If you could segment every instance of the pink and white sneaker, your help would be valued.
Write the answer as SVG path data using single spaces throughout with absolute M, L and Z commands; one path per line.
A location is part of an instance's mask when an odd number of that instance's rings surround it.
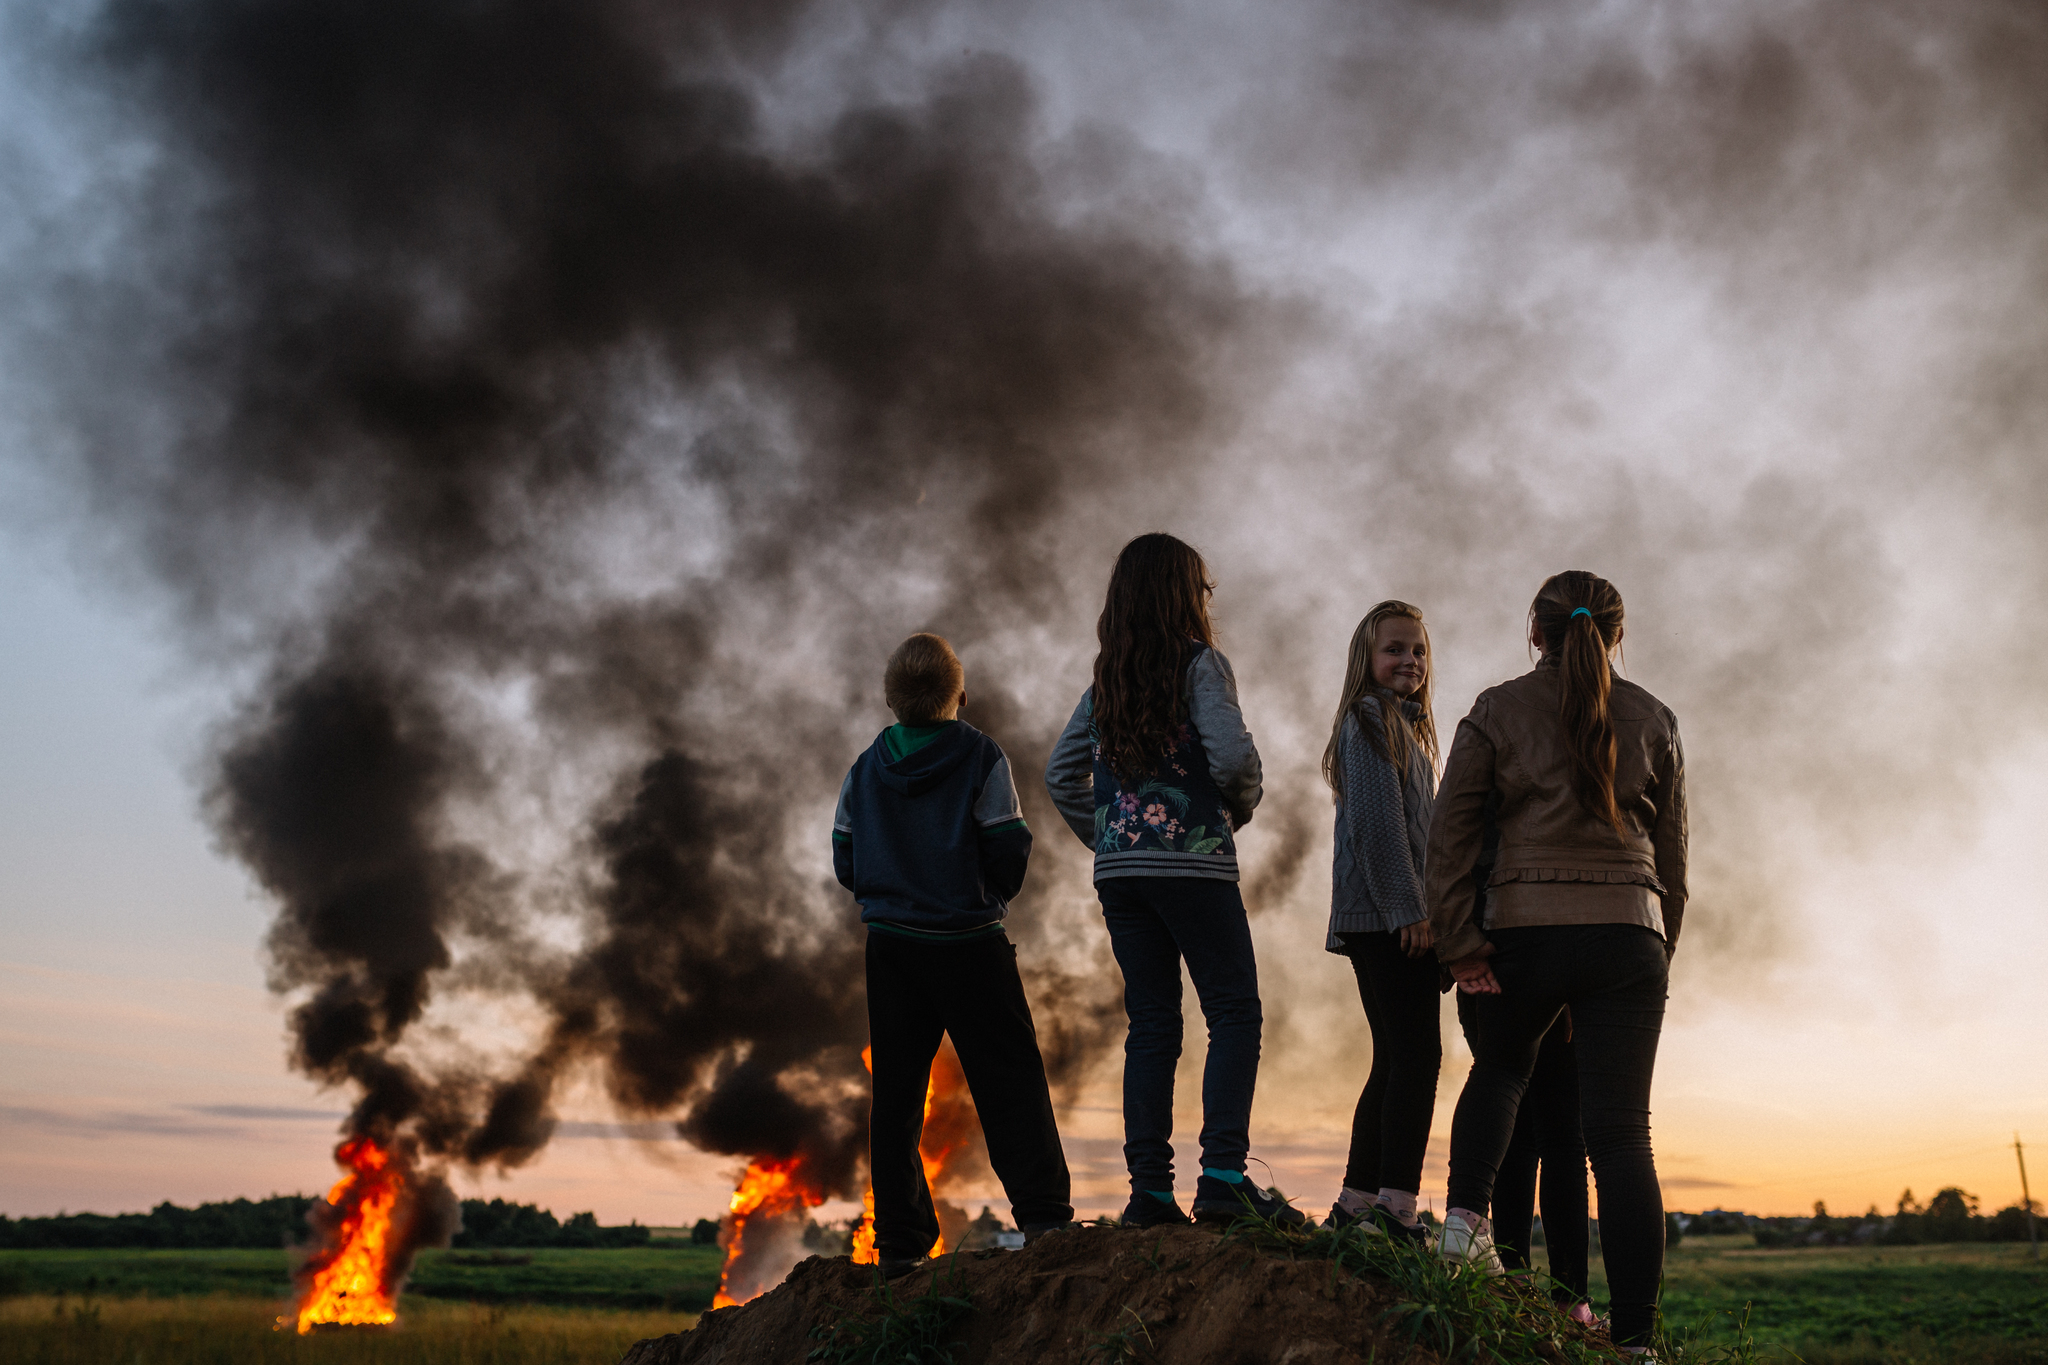
M 1503 1275 L 1505 1271 L 1491 1238 L 1489 1220 L 1468 1210 L 1454 1209 L 1447 1212 L 1438 1245 L 1438 1255 L 1447 1260 L 1470 1262 L 1479 1265 L 1489 1277 Z

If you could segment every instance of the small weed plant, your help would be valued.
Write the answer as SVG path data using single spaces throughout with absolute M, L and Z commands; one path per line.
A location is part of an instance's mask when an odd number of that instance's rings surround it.
M 935 1273 L 925 1294 L 903 1298 L 877 1272 L 875 1285 L 868 1295 L 878 1311 L 872 1315 L 815 1327 L 810 1335 L 821 1344 L 812 1349 L 806 1360 L 832 1365 L 953 1365 L 954 1353 L 947 1340 L 958 1320 L 973 1310 L 972 1300 L 952 1290 L 957 1274 L 957 1253 L 942 1272 Z
M 1653 1355 L 1659 1365 L 1760 1365 L 1761 1358 L 1749 1328 L 1749 1311 L 1746 1306 L 1742 1314 L 1710 1313 L 1703 1315 L 1685 1328 L 1673 1330 L 1660 1310 L 1653 1333 Z M 1733 1324 L 1732 1339 L 1715 1339 L 1724 1317 Z M 1772 1360 L 1798 1363 L 1801 1357 L 1781 1350 Z
M 1334 1274 L 1341 1271 L 1390 1283 L 1399 1297 L 1381 1318 L 1396 1334 L 1458 1365 L 1611 1365 L 1617 1357 L 1610 1345 L 1587 1337 L 1554 1303 L 1546 1277 L 1530 1270 L 1490 1276 L 1478 1264 L 1446 1260 L 1426 1246 L 1373 1232 L 1363 1223 L 1340 1229 L 1292 1229 L 1249 1214 L 1235 1221 L 1225 1236 L 1295 1259 L 1328 1261 Z M 1660 1321 L 1653 1358 L 1661 1365 L 1755 1365 L 1759 1358 L 1744 1316 L 1731 1340 L 1707 1340 L 1715 1324 L 1705 1321 L 1682 1333 L 1668 1332 Z
M 1147 1325 L 1139 1314 L 1127 1304 L 1122 1306 L 1120 1318 L 1128 1317 L 1130 1321 L 1116 1330 L 1098 1335 L 1091 1342 L 1086 1353 L 1087 1360 L 1105 1365 L 1135 1365 L 1149 1358 L 1155 1347 Z
M 1372 1231 L 1363 1223 L 1340 1229 L 1290 1229 L 1248 1214 L 1232 1224 L 1226 1236 L 1296 1259 L 1328 1261 L 1333 1269 L 1390 1282 L 1399 1299 L 1382 1313 L 1382 1320 L 1397 1334 L 1457 1365 L 1611 1365 L 1613 1354 L 1586 1339 L 1555 1306 L 1537 1276 L 1524 1271 L 1493 1278 L 1477 1265 L 1444 1260 L 1427 1247 Z

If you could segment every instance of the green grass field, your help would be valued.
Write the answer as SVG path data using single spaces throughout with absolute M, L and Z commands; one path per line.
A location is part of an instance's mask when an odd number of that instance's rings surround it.
M 499 1304 L 520 1304 L 620 1310 L 701 1311 L 711 1303 L 723 1254 L 715 1245 L 668 1248 L 538 1250 L 514 1253 L 428 1251 L 421 1255 L 406 1289 L 408 1297 Z M 0 1250 L 0 1292 L 80 1295 L 115 1298 L 229 1295 L 285 1301 L 291 1293 L 288 1259 L 282 1250 L 149 1250 L 37 1251 Z
M 1663 1304 L 1667 1323 L 1679 1329 L 1706 1320 L 1722 1337 L 1746 1309 L 1757 1344 L 1776 1354 L 1795 1353 L 1813 1365 L 1899 1365 L 1911 1362 L 2048 1362 L 2048 1260 L 2030 1261 L 2025 1244 L 1964 1244 L 1911 1247 L 1762 1249 L 1740 1235 L 1687 1239 L 1667 1257 Z M 1591 1269 L 1593 1299 L 1605 1301 L 1604 1276 L 1596 1253 Z
M 635 1340 L 688 1328 L 696 1316 L 547 1307 L 501 1307 L 407 1298 L 398 1328 L 355 1329 L 302 1336 L 274 1328 L 275 1305 L 262 1299 L 222 1296 L 77 1300 L 37 1294 L 0 1299 L 0 1357 L 11 1365 L 477 1365 L 613 1365 Z
M 610 1365 L 633 1340 L 687 1327 L 712 1295 L 721 1253 L 714 1247 L 565 1251 L 524 1253 L 425 1253 L 394 1329 L 299 1336 L 271 1328 L 290 1295 L 287 1260 L 280 1251 L 0 1251 L 0 1358 L 25 1365 L 147 1361 L 152 1365 L 284 1365 L 425 1365 Z M 1752 1331 L 1766 1358 L 1800 1357 L 1815 1365 L 2048 1365 L 2048 1262 L 2031 1262 L 2024 1245 L 1987 1244 L 1869 1249 L 1758 1249 L 1746 1237 L 1690 1238 L 1668 1259 L 1664 1301 L 1668 1321 L 1679 1328 L 1704 1319 L 1716 1324 L 1719 1340 L 1747 1307 Z M 1606 1291 L 1595 1256 L 1593 1292 L 1599 1302 Z

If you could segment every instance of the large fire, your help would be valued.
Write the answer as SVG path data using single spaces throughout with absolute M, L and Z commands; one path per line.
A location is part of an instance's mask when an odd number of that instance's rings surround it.
M 336 1213 L 327 1223 L 326 1243 L 313 1252 L 296 1273 L 301 1289 L 296 1321 L 297 1332 L 304 1334 L 321 1325 L 380 1325 L 393 1323 L 397 1317 L 392 1270 L 394 1217 L 404 1190 L 404 1173 L 390 1151 L 365 1136 L 346 1139 L 336 1150 L 336 1161 L 348 1171 L 331 1189 L 325 1201 Z
M 751 1162 L 731 1200 L 718 1240 L 727 1252 L 713 1309 L 734 1306 L 749 1301 L 778 1282 L 795 1259 L 789 1255 L 792 1238 L 799 1247 L 807 1210 L 824 1202 L 825 1194 L 808 1180 L 801 1157 Z M 756 1234 L 750 1246 L 747 1235 L 751 1226 Z
M 739 1305 L 773 1287 L 800 1255 L 788 1253 L 774 1261 L 773 1279 L 764 1273 L 770 1266 L 749 1264 L 770 1258 L 769 1248 L 745 1243 L 746 1230 L 767 1220 L 797 1224 L 797 1240 L 800 1245 L 801 1223 L 808 1209 L 822 1203 L 825 1195 L 803 1181 L 801 1157 L 782 1160 L 758 1160 L 750 1164 L 732 1198 L 731 1210 L 719 1237 L 728 1254 L 713 1308 Z M 937 1256 L 960 1240 L 969 1221 L 966 1212 L 938 1198 L 981 1149 L 981 1128 L 957 1057 L 948 1039 L 935 1057 L 925 1101 L 920 1156 L 941 1224 L 941 1234 L 928 1253 Z M 852 1260 L 858 1264 L 875 1264 L 874 1195 L 871 1185 L 864 1194 L 862 1219 L 852 1236 Z M 863 1049 L 863 1061 L 872 1072 L 872 1049 Z M 779 1239 L 786 1247 L 790 1240 L 785 1227 Z
M 958 1242 L 968 1222 L 966 1211 L 943 1201 L 940 1196 L 962 1164 L 961 1158 L 978 1149 L 981 1139 L 979 1120 L 957 1056 L 948 1038 L 934 1058 L 924 1106 L 924 1124 L 920 1144 L 920 1157 L 941 1225 L 941 1234 L 927 1254 L 936 1257 Z M 862 1220 L 854 1234 L 852 1259 L 858 1264 L 872 1264 L 878 1260 L 873 1229 L 874 1197 L 871 1185 L 865 1193 Z M 872 1073 L 871 1049 L 863 1049 L 863 1061 Z

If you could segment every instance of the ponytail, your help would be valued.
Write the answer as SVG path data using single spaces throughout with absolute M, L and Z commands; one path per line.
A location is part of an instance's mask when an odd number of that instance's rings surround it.
M 1585 571 L 1566 571 L 1546 581 L 1531 607 L 1532 619 L 1560 672 L 1561 714 L 1566 750 L 1572 765 L 1572 787 L 1583 809 L 1627 838 L 1614 787 L 1618 742 L 1609 709 L 1613 676 L 1608 657 L 1621 640 L 1624 604 L 1610 582 Z

